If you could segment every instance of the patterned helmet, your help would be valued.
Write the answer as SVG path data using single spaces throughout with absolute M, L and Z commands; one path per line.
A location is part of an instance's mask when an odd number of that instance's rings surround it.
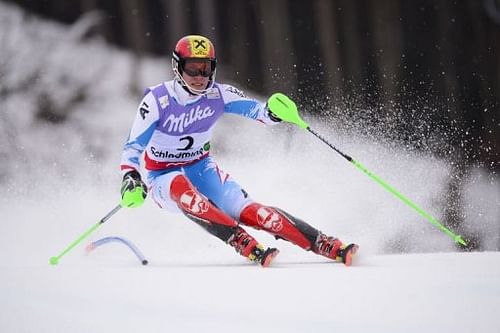
M 205 93 L 207 89 L 211 88 L 214 84 L 216 71 L 216 62 L 215 49 L 211 41 L 206 37 L 199 35 L 189 35 L 181 38 L 177 43 L 173 52 L 172 59 L 172 68 L 177 80 L 190 92 L 196 95 L 200 95 Z M 204 60 L 205 58 L 210 62 L 210 71 L 206 74 L 209 78 L 209 82 L 206 88 L 202 90 L 193 89 L 186 83 L 182 76 L 186 62 L 189 61 Z

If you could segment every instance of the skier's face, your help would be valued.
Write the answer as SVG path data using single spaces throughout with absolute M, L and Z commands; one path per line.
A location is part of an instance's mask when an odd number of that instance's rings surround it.
M 212 74 L 210 61 L 202 59 L 198 60 L 190 60 L 186 61 L 182 74 L 183 78 L 186 82 L 192 89 L 201 90 L 206 89 L 208 84 L 210 75 Z

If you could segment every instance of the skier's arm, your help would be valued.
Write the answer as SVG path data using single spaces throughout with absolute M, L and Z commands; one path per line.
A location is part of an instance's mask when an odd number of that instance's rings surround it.
M 120 166 L 123 174 L 133 170 L 140 171 L 140 158 L 150 139 L 159 120 L 159 113 L 155 98 L 150 91 L 142 100 L 138 107 L 135 119 L 126 142 L 123 148 Z
M 230 85 L 224 84 L 220 85 L 225 105 L 225 112 L 228 113 L 236 114 L 268 124 L 275 124 L 281 121 L 279 118 L 273 116 L 269 111 L 266 104 L 250 98 L 246 97 L 242 91 Z
M 141 178 L 140 171 L 140 158 L 147 145 L 150 140 L 159 118 L 158 107 L 157 109 L 156 100 L 150 91 L 143 99 L 137 109 L 137 113 L 126 143 L 123 148 L 121 162 L 121 168 L 123 175 L 121 190 L 121 205 L 124 207 L 138 207 L 142 205 L 147 195 L 147 187 Z

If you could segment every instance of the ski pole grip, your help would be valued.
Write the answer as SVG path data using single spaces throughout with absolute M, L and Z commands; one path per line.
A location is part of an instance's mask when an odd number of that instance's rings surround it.
M 267 103 L 269 110 L 275 115 L 282 120 L 288 122 L 293 123 L 302 128 L 306 130 L 309 126 L 306 122 L 302 120 L 298 113 L 297 107 L 295 103 L 287 96 L 282 93 L 277 92 L 270 96 Z

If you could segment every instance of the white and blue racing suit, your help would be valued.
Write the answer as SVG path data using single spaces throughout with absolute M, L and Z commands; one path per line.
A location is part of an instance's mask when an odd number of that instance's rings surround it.
M 121 168 L 124 173 L 133 170 L 139 171 L 141 166 L 141 157 L 144 156 L 144 167 L 147 171 L 147 180 L 151 196 L 160 207 L 173 211 L 179 211 L 176 204 L 170 197 L 170 187 L 172 179 L 180 173 L 184 174 L 198 190 L 220 209 L 238 221 L 242 209 L 253 201 L 238 183 L 220 169 L 209 153 L 213 129 L 218 119 L 225 113 L 236 114 L 268 124 L 277 123 L 270 118 L 265 104 L 253 99 L 248 98 L 239 90 L 230 85 L 216 83 L 204 95 L 194 96 L 187 93 L 177 81 L 171 80 L 147 89 L 144 97 L 138 107 L 136 116 L 127 141 L 124 145 L 121 162 Z

